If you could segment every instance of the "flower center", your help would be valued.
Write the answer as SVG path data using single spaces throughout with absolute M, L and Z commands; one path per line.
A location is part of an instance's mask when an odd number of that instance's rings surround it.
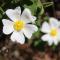
M 53 28 L 54 29 L 51 29 L 50 35 L 52 36 L 56 36 L 57 34 L 57 29 Z
M 15 21 L 13 26 L 16 31 L 18 31 L 24 28 L 25 24 L 25 22 L 21 20 L 16 20 L 18 21 Z

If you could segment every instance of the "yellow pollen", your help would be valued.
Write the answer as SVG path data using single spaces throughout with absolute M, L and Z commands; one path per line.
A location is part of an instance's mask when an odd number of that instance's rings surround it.
M 54 29 L 51 29 L 50 35 L 54 37 L 55 36 L 57 35 L 57 29 L 53 28 Z
M 16 31 L 19 31 L 24 28 L 25 24 L 25 22 L 21 20 L 18 20 L 14 22 L 13 26 Z

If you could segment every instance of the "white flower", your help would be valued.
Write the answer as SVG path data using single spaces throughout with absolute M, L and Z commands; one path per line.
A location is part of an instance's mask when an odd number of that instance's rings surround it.
M 21 14 L 21 8 L 20 7 L 16 7 L 15 9 L 9 9 L 6 11 L 6 14 L 11 20 L 4 19 L 2 21 L 3 22 L 3 33 L 7 35 L 12 33 L 11 37 L 10 38 L 14 43 L 15 41 L 21 44 L 24 44 L 25 41 L 25 38 L 24 35 L 29 39 L 30 39 L 32 35 L 32 33 L 36 32 L 38 30 L 37 26 L 34 25 L 33 24 L 31 24 L 31 22 L 34 22 L 36 20 L 36 17 L 33 16 L 33 17 L 29 9 L 27 8 L 24 9 L 23 13 Z M 29 24 L 30 23 L 30 24 Z
M 59 21 L 58 20 L 54 18 L 50 18 L 49 21 L 49 23 L 45 22 L 42 24 L 41 32 L 42 30 L 43 33 L 47 33 L 40 38 L 44 41 L 48 41 L 49 45 L 52 45 L 54 43 L 56 45 L 57 45 L 60 39 L 60 34 Z

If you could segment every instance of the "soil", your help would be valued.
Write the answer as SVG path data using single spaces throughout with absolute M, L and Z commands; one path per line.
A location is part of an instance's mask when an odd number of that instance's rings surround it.
M 13 43 L 9 38 L 10 37 L 6 38 L 5 35 L 3 40 L 2 38 L 2 41 L 0 43 L 0 60 L 60 60 L 60 46 L 59 48 L 60 45 L 57 46 L 57 51 L 50 49 L 52 48 L 47 45 L 45 46 L 45 50 L 43 51 L 38 50 L 40 49 L 34 48 L 33 47 L 28 45 L 28 44 L 21 45 L 17 43 Z M 2 42 L 3 42 L 3 43 L 2 44 Z

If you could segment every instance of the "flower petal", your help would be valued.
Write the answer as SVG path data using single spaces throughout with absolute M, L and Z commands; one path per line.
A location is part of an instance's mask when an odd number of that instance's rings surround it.
M 26 7 L 21 16 L 21 20 L 23 20 L 27 23 L 30 23 L 35 21 L 36 19 L 36 17 L 34 16 L 32 16 L 31 11 L 28 9 Z
M 56 37 L 54 39 L 53 37 L 54 43 L 55 45 L 59 44 L 57 43 L 60 42 L 60 30 L 58 28 L 58 32 Z
M 21 43 L 19 44 L 24 44 L 25 40 L 23 33 L 21 32 L 17 33 L 19 32 L 13 32 L 11 36 L 11 40 L 14 42 Z
M 42 25 L 41 31 L 45 33 L 49 33 L 50 29 L 50 27 L 48 23 L 46 22 L 45 21 Z
M 19 6 L 14 9 L 21 15 L 21 7 Z
M 18 20 L 20 20 L 20 11 L 16 10 L 18 9 L 12 10 L 14 9 L 8 9 L 6 12 L 7 16 L 13 21 Z
M 53 18 L 51 18 L 49 19 L 51 27 L 59 27 L 59 23 L 57 19 Z
M 12 26 L 10 26 L 6 25 L 8 26 L 3 26 L 3 33 L 7 35 L 13 32 L 13 30 L 14 30 Z
M 13 22 L 9 20 L 5 19 L 3 19 L 2 22 L 4 26 L 9 26 L 7 25 L 12 26 L 13 24 Z
M 50 35 L 48 34 L 43 35 L 41 38 L 43 41 L 47 41 L 49 45 L 52 45 L 53 41 Z
M 38 27 L 32 24 L 26 24 L 26 28 L 28 28 L 28 29 L 33 31 L 31 32 L 36 32 L 38 29 Z
M 58 42 L 58 37 L 56 35 L 55 37 L 51 36 L 51 39 L 55 45 L 57 45 L 59 41 Z
M 29 24 L 28 23 L 23 31 L 26 37 L 29 39 L 31 38 L 33 33 L 37 31 L 38 29 L 35 25 Z
M 31 16 L 30 19 L 32 23 L 35 23 L 36 17 L 35 16 Z
M 59 39 L 52 39 L 54 40 L 54 44 L 57 45 L 59 41 L 57 40 Z
M 60 42 L 60 29 L 58 29 L 57 41 Z

